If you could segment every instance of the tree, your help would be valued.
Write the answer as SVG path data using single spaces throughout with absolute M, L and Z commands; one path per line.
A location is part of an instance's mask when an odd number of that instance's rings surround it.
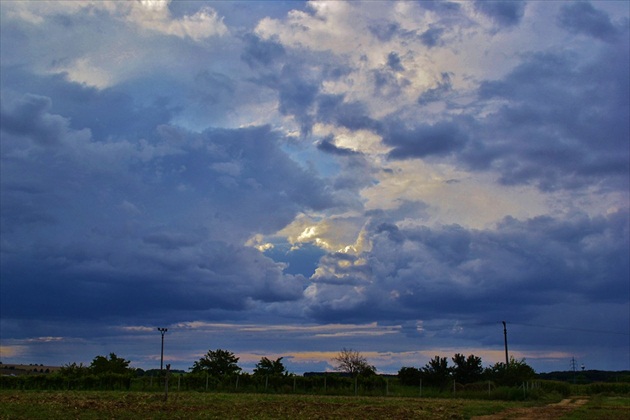
M 444 389 L 449 384 L 451 373 L 451 369 L 448 365 L 448 362 L 446 357 L 439 358 L 436 354 L 423 369 L 423 378 L 425 378 L 428 385 L 439 387 L 440 389 Z
M 483 372 L 482 361 L 480 357 L 477 357 L 471 354 L 466 358 L 463 354 L 456 353 L 452 359 L 454 366 L 452 370 L 455 381 L 464 384 L 474 383 L 482 380 Z
M 274 361 L 269 359 L 263 356 L 254 369 L 253 374 L 257 376 L 263 376 L 270 375 L 268 376 L 277 375 L 287 375 L 288 373 L 282 362 L 283 357 L 278 358 Z
M 501 363 L 497 363 L 486 370 L 486 375 L 492 380 L 499 385 L 512 386 L 522 384 L 520 383 L 534 379 L 536 374 L 533 368 L 526 364 L 525 359 L 517 360 L 510 356 L 509 364 Z
M 108 358 L 104 356 L 96 356 L 91 363 L 89 367 L 90 371 L 96 375 L 108 373 L 114 373 L 121 374 L 130 373 L 131 369 L 129 367 L 130 361 L 124 359 L 119 357 L 114 353 L 110 353 Z
M 335 363 L 335 369 L 342 372 L 350 374 L 353 376 L 362 375 L 367 376 L 376 374 L 376 368 L 373 366 L 368 364 L 367 359 L 357 351 L 350 349 L 343 348 L 339 353 L 337 357 L 333 358 L 333 362 Z
M 409 386 L 418 386 L 420 383 L 422 372 L 420 369 L 413 367 L 402 367 L 397 374 L 401 384 Z
M 88 368 L 81 363 L 78 366 L 74 361 L 73 363 L 64 365 L 60 367 L 59 371 L 58 371 L 61 376 L 69 378 L 78 378 L 84 376 L 88 374 Z
M 233 353 L 222 349 L 218 349 L 215 351 L 209 350 L 206 355 L 205 355 L 190 368 L 193 373 L 206 372 L 212 376 L 232 375 L 237 373 L 242 370 L 237 364 L 239 360 Z

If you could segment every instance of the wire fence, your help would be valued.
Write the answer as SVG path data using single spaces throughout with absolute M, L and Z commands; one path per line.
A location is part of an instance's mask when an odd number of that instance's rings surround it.
M 168 375 L 168 381 L 166 375 L 135 377 L 130 375 L 120 374 L 88 375 L 71 378 L 56 374 L 9 376 L 0 376 L 0 389 L 42 390 L 77 390 L 129 391 L 174 393 L 181 392 L 305 394 L 352 396 L 391 396 L 431 398 L 435 397 L 446 398 L 450 397 L 511 400 L 536 399 L 547 393 L 552 392 L 565 396 L 571 393 L 570 384 L 554 381 L 529 381 L 513 387 L 497 386 L 491 381 L 462 384 L 452 381 L 448 387 L 427 386 L 420 380 L 417 386 L 402 383 L 396 376 L 378 376 L 380 375 L 350 377 L 333 374 L 306 376 L 284 375 L 256 375 L 242 374 L 217 377 L 202 373 L 196 374 L 189 373 L 183 374 L 176 373 Z M 618 384 L 626 387 L 618 391 L 628 393 L 629 384 Z

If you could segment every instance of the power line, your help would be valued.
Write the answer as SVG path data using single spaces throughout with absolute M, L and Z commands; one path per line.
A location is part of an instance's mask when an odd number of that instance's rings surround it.
M 579 328 L 566 327 L 550 325 L 531 324 L 525 323 L 510 322 L 510 324 L 530 327 L 541 328 L 555 329 L 571 331 L 591 333 L 608 334 L 619 335 L 623 335 L 630 336 L 630 333 L 624 332 L 604 330 L 587 329 Z

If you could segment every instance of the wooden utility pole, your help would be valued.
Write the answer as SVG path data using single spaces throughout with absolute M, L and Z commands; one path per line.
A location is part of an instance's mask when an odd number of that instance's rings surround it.
M 159 327 L 157 328 L 161 335 L 161 352 L 160 369 L 161 373 L 163 369 L 163 364 L 164 344 L 164 337 L 165 333 L 169 330 L 167 328 L 163 328 Z
M 506 368 L 510 367 L 509 366 L 508 348 L 507 337 L 507 333 L 506 322 L 504 321 L 502 321 L 504 329 L 504 338 L 505 354 L 505 358 Z

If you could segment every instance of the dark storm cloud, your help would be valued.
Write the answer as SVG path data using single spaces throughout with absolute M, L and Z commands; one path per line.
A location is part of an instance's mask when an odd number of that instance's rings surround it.
M 475 9 L 488 17 L 500 26 L 507 27 L 518 25 L 523 17 L 526 4 L 524 1 L 514 0 L 496 1 L 492 0 L 477 0 L 474 4 Z
M 317 143 L 317 149 L 324 152 L 340 156 L 350 156 L 358 154 L 358 153 L 350 149 L 339 147 L 335 145 L 328 139 L 324 139 Z
M 404 71 L 404 67 L 399 56 L 396 52 L 390 52 L 387 57 L 387 64 L 390 69 L 394 71 L 399 72 Z
M 251 67 L 254 68 L 258 66 L 268 66 L 270 65 L 285 55 L 284 47 L 280 44 L 273 41 L 260 39 L 259 37 L 253 34 L 247 34 L 244 38 L 245 43 L 244 50 L 240 57 Z
M 331 123 L 354 130 L 366 129 L 371 130 L 376 130 L 380 126 L 379 122 L 369 117 L 369 115 L 365 105 L 359 102 L 346 102 L 343 95 L 326 95 L 322 94 L 317 97 L 317 120 L 327 123 Z
M 173 126 L 161 126 L 151 140 L 95 142 L 88 130 L 73 130 L 65 117 L 50 113 L 50 99 L 28 94 L 19 101 L 3 106 L 1 183 L 2 189 L 2 318 L 78 317 L 87 310 L 94 319 L 105 316 L 127 316 L 150 317 L 162 313 L 177 313 L 216 310 L 243 310 L 253 301 L 274 302 L 300 299 L 304 285 L 304 276 L 282 273 L 283 266 L 242 244 L 254 233 L 274 232 L 288 224 L 302 208 L 324 209 L 334 204 L 322 181 L 290 159 L 278 146 L 279 134 L 268 127 L 250 127 L 242 129 L 209 129 L 197 134 Z M 32 305 L 24 305 L 14 298 L 28 291 Z M 28 232 L 35 223 L 39 234 L 33 236 Z M 46 140 L 54 135 L 56 140 L 52 147 Z
M 609 42 L 614 41 L 620 34 L 606 13 L 593 7 L 591 3 L 582 1 L 563 4 L 558 15 L 558 22 L 561 27 L 572 33 L 588 35 L 594 38 Z
M 570 55 L 561 53 L 532 54 L 502 80 L 482 83 L 479 90 L 480 100 L 503 100 L 497 111 L 486 118 L 477 120 L 478 126 L 474 127 L 477 143 L 473 142 L 463 155 L 464 160 L 475 167 L 492 166 L 500 172 L 502 182 L 507 184 L 534 183 L 543 190 L 580 187 L 589 184 L 598 183 L 605 188 L 627 188 L 628 156 L 627 140 L 630 134 L 628 115 L 630 107 L 628 76 L 629 69 L 628 40 L 607 47 L 589 63 L 577 64 Z
M 383 134 L 383 141 L 388 145 L 394 148 L 388 153 L 389 157 L 395 159 L 405 159 L 434 156 L 442 156 L 450 154 L 463 148 L 467 140 L 467 135 L 459 129 L 459 125 L 455 122 L 441 122 L 434 125 L 420 125 L 407 130 L 402 123 L 396 122 L 390 122 Z
M 440 45 L 440 39 L 444 32 L 444 28 L 438 27 L 432 26 L 432 27 L 420 34 L 419 38 L 422 43 L 426 46 L 430 48 L 436 47 L 436 46 Z
M 45 146 L 47 145 L 52 146 L 58 144 L 62 135 L 66 132 L 68 125 L 67 121 L 59 116 L 49 114 L 52 102 L 50 98 L 37 95 L 26 95 L 23 99 L 18 102 L 10 111 L 0 107 L 0 124 L 2 130 L 13 135 L 27 137 L 39 144 Z
M 397 23 L 389 22 L 378 23 L 370 26 L 369 25 L 368 29 L 372 35 L 373 35 L 379 40 L 383 42 L 390 41 L 397 33 L 400 29 L 400 27 Z
M 279 107 L 279 111 L 284 115 L 290 115 L 294 117 L 299 124 L 303 134 L 310 133 L 311 127 L 313 123 L 312 107 L 319 91 L 319 81 L 304 76 L 306 72 L 299 63 L 291 63 L 283 66 L 281 72 L 276 75 L 265 75 L 256 82 L 278 91 Z
M 566 366 L 564 355 L 574 352 L 613 369 L 627 368 L 627 336 L 589 340 L 570 332 L 526 330 L 527 323 L 628 332 L 628 219 L 629 57 L 627 8 L 616 2 L 540 3 L 481 1 L 469 4 L 449 1 L 336 3 L 302 2 L 165 2 L 162 9 L 146 2 L 0 2 L 0 96 L 0 347 L 12 361 L 61 363 L 80 362 L 113 351 L 151 368 L 160 354 L 156 325 L 169 326 L 168 357 L 184 369 L 208 349 L 208 339 L 237 353 L 265 352 L 273 358 L 291 351 L 333 351 L 345 345 L 386 352 L 391 373 L 405 363 L 403 352 L 430 349 L 503 349 L 501 320 L 508 320 L 511 344 L 554 359 L 544 367 Z M 37 345 L 49 336 L 56 339 L 46 347 Z M 258 332 L 236 327 L 251 323 Z M 352 322 L 364 323 L 357 335 Z
M 63 75 L 36 75 L 16 67 L 3 68 L 1 77 L 5 92 L 36 92 L 41 96 L 52 98 L 50 106 L 53 113 L 66 116 L 68 126 L 76 130 L 88 127 L 96 140 L 105 140 L 109 137 L 147 137 L 153 134 L 157 125 L 167 123 L 180 109 L 154 89 L 162 82 L 149 82 L 152 92 L 157 93 L 155 99 L 146 103 L 140 103 L 122 87 L 116 87 L 101 90 L 65 80 Z
M 207 231 L 202 234 L 198 232 L 188 234 L 173 230 L 175 231 L 164 231 L 151 233 L 142 238 L 142 241 L 148 244 L 153 244 L 161 248 L 169 250 L 173 250 L 185 247 L 190 247 L 198 244 L 203 241 L 204 234 L 207 235 Z
M 210 311 L 233 311 L 247 309 L 251 300 L 274 302 L 300 299 L 305 279 L 300 276 L 285 275 L 274 262 L 252 249 L 241 248 L 221 242 L 206 242 L 190 255 L 169 251 L 160 254 L 141 248 L 124 255 L 122 251 L 109 251 L 107 255 L 99 255 L 85 243 L 83 249 L 46 250 L 28 260 L 17 261 L 11 257 L 3 259 L 2 316 L 8 318 L 36 319 L 40 317 L 53 317 L 58 319 L 87 318 L 96 320 L 107 318 L 133 317 L 137 320 L 167 317 L 170 322 L 195 313 L 201 314 Z M 23 300 L 14 298 L 25 294 L 29 296 L 29 305 L 24 305 Z
M 517 307 L 524 314 L 537 308 L 555 304 L 562 295 L 590 302 L 621 304 L 627 300 L 627 279 L 630 274 L 630 267 L 626 256 L 630 250 L 628 218 L 623 211 L 604 217 L 590 218 L 581 214 L 569 220 L 542 217 L 521 221 L 508 217 L 493 230 L 472 230 L 456 225 L 432 229 L 427 227 L 402 229 L 391 224 L 374 222 L 370 231 L 372 249 L 359 256 L 366 264 L 340 264 L 344 255 L 332 254 L 320 261 L 328 274 L 316 287 L 320 298 L 314 301 L 311 309 L 316 317 L 332 318 L 338 310 L 355 320 L 390 319 L 438 319 L 442 317 L 466 318 L 467 314 L 485 312 L 489 314 L 511 313 L 511 308 Z M 362 288 L 348 287 L 344 280 Z
M 426 0 L 428 1 L 423 1 L 419 3 L 422 8 L 436 12 L 441 13 L 447 14 L 455 12 L 459 12 L 462 6 L 458 3 L 446 1 L 432 0 Z

